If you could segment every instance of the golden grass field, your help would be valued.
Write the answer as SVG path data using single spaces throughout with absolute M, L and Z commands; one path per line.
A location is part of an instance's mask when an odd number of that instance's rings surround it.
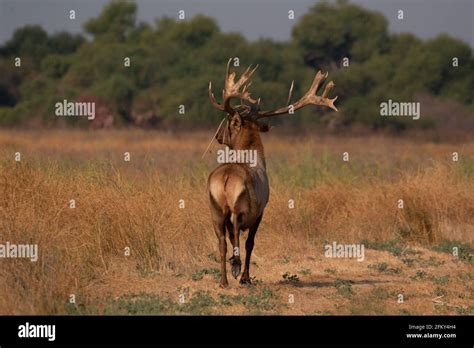
M 257 235 L 250 272 L 255 278 L 252 286 L 241 286 L 228 273 L 230 288 L 221 290 L 218 283 L 219 270 L 217 240 L 212 228 L 205 190 L 206 177 L 216 165 L 215 151 L 200 160 L 213 132 L 175 134 L 155 131 L 123 130 L 89 132 L 77 130 L 31 131 L 1 130 L 0 135 L 0 243 L 38 243 L 39 259 L 36 263 L 23 259 L 0 259 L 0 314 L 296 314 L 317 315 L 364 314 L 474 314 L 474 271 L 472 258 L 474 233 L 474 142 L 445 144 L 412 139 L 375 136 L 359 138 L 327 136 L 284 136 L 271 132 L 263 136 L 270 182 L 270 200 Z M 324 244 L 333 243 L 362 243 L 366 246 L 365 261 L 324 257 Z M 342 160 L 342 152 L 349 152 L 349 163 Z M 452 152 L 459 152 L 459 161 L 452 162 Z M 15 152 L 21 152 L 21 162 L 15 162 Z M 404 209 L 398 209 L 398 199 L 404 199 Z M 130 152 L 130 162 L 124 161 L 124 152 Z M 295 209 L 288 208 L 289 199 L 294 199 Z M 77 201 L 74 210 L 69 207 L 70 199 Z M 70 294 L 75 294 L 76 303 L 70 303 Z M 459 252 L 457 257 L 451 254 L 454 246 Z M 184 199 L 184 210 L 178 205 Z

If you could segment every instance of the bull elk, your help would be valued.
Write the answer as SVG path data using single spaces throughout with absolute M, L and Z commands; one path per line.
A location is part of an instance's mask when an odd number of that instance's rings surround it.
M 293 87 L 293 82 L 289 92 L 287 106 L 272 110 L 260 111 L 260 97 L 256 100 L 251 97 L 248 88 L 251 82 L 247 83 L 258 67 L 249 67 L 235 83 L 235 72 L 230 72 L 231 57 L 227 65 L 222 104 L 218 103 L 212 92 L 212 85 L 210 81 L 208 93 L 211 103 L 217 109 L 226 113 L 225 123 L 220 126 L 216 133 L 215 137 L 220 144 L 224 144 L 233 150 L 254 150 L 257 155 L 257 165 L 253 166 L 243 163 L 224 163 L 217 167 L 209 176 L 207 186 L 207 193 L 209 197 L 213 226 L 218 239 L 221 265 L 221 276 L 220 287 L 227 287 L 228 283 L 226 271 L 226 256 L 227 250 L 226 229 L 233 248 L 233 254 L 230 259 L 233 276 L 236 280 L 241 271 L 239 236 L 241 231 L 249 230 L 247 239 L 245 244 L 246 250 L 244 270 L 240 280 L 240 284 L 251 284 L 249 272 L 250 262 L 256 234 L 269 198 L 269 186 L 265 162 L 264 149 L 259 132 L 268 132 L 268 125 L 261 123 L 259 119 L 290 113 L 309 104 L 325 106 L 337 111 L 334 102 L 337 98 L 329 99 L 328 94 L 335 84 L 331 81 L 327 84 L 321 96 L 315 95 L 327 75 L 318 70 L 310 88 L 303 97 L 294 103 L 290 104 Z M 232 99 L 240 100 L 241 104 L 235 105 L 230 104 Z

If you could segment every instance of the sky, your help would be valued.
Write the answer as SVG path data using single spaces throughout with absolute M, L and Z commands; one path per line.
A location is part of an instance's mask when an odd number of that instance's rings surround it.
M 208 15 L 216 19 L 222 31 L 239 31 L 252 41 L 261 37 L 285 40 L 291 38 L 291 29 L 301 15 L 319 0 L 136 0 L 138 7 L 137 20 L 153 23 L 155 19 L 164 16 L 177 17 L 178 11 L 184 10 L 187 18 L 199 13 Z M 462 40 L 474 47 L 474 0 L 352 0 L 351 2 L 383 13 L 389 22 L 389 30 L 394 33 L 403 32 L 410 32 L 424 39 L 432 38 L 443 32 Z M 89 19 L 98 16 L 101 10 L 108 0 L 0 0 L 0 45 L 4 44 L 11 36 L 16 29 L 28 24 L 39 24 L 50 33 L 59 31 L 82 32 L 83 23 Z M 76 20 L 70 20 L 68 12 L 72 9 L 76 11 Z M 288 10 L 294 10 L 295 20 L 288 20 Z M 404 19 L 400 21 L 397 17 L 399 9 L 404 11 Z

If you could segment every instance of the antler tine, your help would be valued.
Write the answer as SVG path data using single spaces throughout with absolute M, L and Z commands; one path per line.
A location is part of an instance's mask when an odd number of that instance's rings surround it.
M 328 95 L 330 91 L 335 85 L 333 81 L 330 81 L 325 87 L 324 92 L 323 90 L 322 96 L 323 98 L 327 98 Z
M 237 94 L 237 95 L 245 93 L 247 89 L 252 84 L 251 80 L 246 86 L 245 84 L 251 77 L 255 72 L 258 67 L 258 65 L 253 69 L 251 70 L 252 65 L 250 65 L 243 74 L 242 74 L 237 82 L 234 82 L 235 74 L 233 71 L 231 74 L 231 78 L 227 80 L 226 88 L 229 88 L 229 93 L 228 91 L 229 96 L 233 96 L 233 94 Z M 243 85 L 243 88 L 242 92 L 239 92 L 240 88 L 242 88 Z
M 336 107 L 335 108 L 334 103 L 337 99 L 337 95 L 335 98 L 331 99 L 328 98 L 329 93 L 335 86 L 335 82 L 331 81 L 326 85 L 321 97 L 317 96 L 316 94 L 320 86 L 320 83 L 324 81 L 328 76 L 328 71 L 325 74 L 320 71 L 319 70 L 313 81 L 312 85 L 310 89 L 305 96 L 308 98 L 308 102 L 303 104 L 302 107 L 308 104 L 312 104 L 326 106 L 336 111 L 338 111 Z
M 227 65 L 226 72 L 226 81 L 228 77 L 229 77 L 230 71 L 230 65 L 233 58 L 231 58 L 233 57 L 229 58 Z
M 232 58 L 228 61 L 226 74 L 225 85 L 223 92 L 223 100 L 224 110 L 231 114 L 235 113 L 235 109 L 231 106 L 230 101 L 233 98 L 238 98 L 242 101 L 245 100 L 253 104 L 255 104 L 257 101 L 250 97 L 250 93 L 248 90 L 252 82 L 246 83 L 256 71 L 258 67 L 258 65 L 254 68 L 250 65 L 246 70 L 240 77 L 236 83 L 235 80 L 236 72 L 231 72 L 230 69 Z
M 294 86 L 294 80 L 293 80 L 291 85 L 290 88 L 288 95 L 287 104 L 288 106 L 290 103 L 291 99 Z
M 209 82 L 208 93 L 209 97 L 213 106 L 218 109 L 220 110 L 224 110 L 224 108 L 222 105 L 218 103 L 212 91 L 212 83 L 211 81 Z
M 329 73 L 324 74 L 320 71 L 318 71 L 314 78 L 311 86 L 307 93 L 308 94 L 316 94 L 319 88 L 320 83 L 324 81 L 327 78 L 328 74 Z
M 326 101 L 327 104 L 325 105 L 336 111 L 338 111 L 336 107 L 334 106 L 334 102 L 337 100 L 338 96 L 334 97 L 336 98 L 330 99 L 328 98 L 329 92 L 335 87 L 335 83 L 332 81 L 330 81 L 325 87 L 325 88 L 321 96 L 322 99 Z M 327 78 L 327 73 L 326 76 Z
M 236 85 L 240 87 L 243 84 L 250 79 L 250 77 L 254 74 L 258 67 L 258 64 L 251 70 L 252 65 L 250 65 L 242 75 Z
M 291 107 L 295 110 L 299 109 L 305 106 L 310 104 L 314 105 L 325 106 L 337 111 L 337 109 L 334 104 L 337 98 L 329 99 L 328 96 L 331 90 L 335 85 L 332 81 L 327 84 L 321 96 L 319 96 L 316 94 L 319 88 L 322 83 L 327 77 L 328 73 L 324 74 L 320 71 L 318 71 L 315 76 L 309 89 L 304 95 L 301 99 L 294 103 L 285 107 L 282 107 L 278 109 L 266 111 L 258 111 L 256 114 L 255 119 L 261 119 L 259 118 L 274 116 L 288 113 Z M 290 89 L 289 96 L 287 104 L 290 102 L 293 85 Z

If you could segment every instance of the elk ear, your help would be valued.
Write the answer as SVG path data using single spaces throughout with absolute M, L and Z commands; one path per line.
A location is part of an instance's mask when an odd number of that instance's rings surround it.
M 237 131 L 240 131 L 242 124 L 242 119 L 239 113 L 235 113 L 232 118 L 231 123 L 231 127 Z
M 269 125 L 265 123 L 261 123 L 263 124 L 259 124 L 259 131 L 262 132 L 268 132 L 270 129 Z

